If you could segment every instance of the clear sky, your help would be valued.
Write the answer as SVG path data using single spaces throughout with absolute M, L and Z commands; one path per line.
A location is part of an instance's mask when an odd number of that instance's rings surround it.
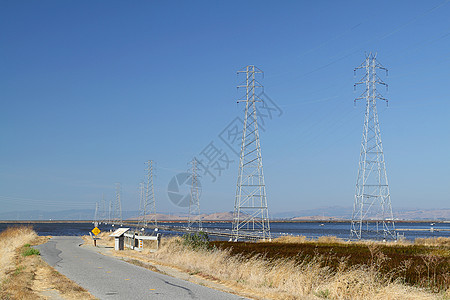
M 389 100 L 389 107 L 380 102 L 378 108 L 393 208 L 449 208 L 450 203 L 450 2 L 441 0 L 419 1 L 55 1 L 2 1 L 0 8 L 0 212 L 39 209 L 53 210 L 95 207 L 103 192 L 107 200 L 114 198 L 114 182 L 122 182 L 124 210 L 138 209 L 138 184 L 144 177 L 144 162 L 150 158 L 156 162 L 155 186 L 158 212 L 179 212 L 183 210 L 170 202 L 167 195 L 168 183 L 174 175 L 187 170 L 189 161 L 212 142 L 235 161 L 213 182 L 206 176 L 202 178 L 201 211 L 233 211 L 238 163 L 237 158 L 218 136 L 237 117 L 243 117 L 243 104 L 236 104 L 238 78 L 235 71 L 253 63 L 266 73 L 262 81 L 266 93 L 282 111 L 266 121 L 265 132 L 260 134 L 270 213 L 283 212 L 337 205 L 353 206 L 364 113 L 364 102 L 354 103 L 353 83 L 363 74 L 354 77 L 353 69 L 363 61 L 365 52 L 378 52 L 378 60 L 389 69 L 388 91 L 380 90 Z

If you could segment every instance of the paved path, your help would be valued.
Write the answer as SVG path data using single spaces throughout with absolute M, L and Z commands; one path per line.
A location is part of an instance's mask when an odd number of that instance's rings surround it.
M 52 238 L 48 243 L 37 246 L 43 259 L 58 271 L 89 291 L 94 296 L 101 299 L 222 299 L 244 299 L 238 296 L 219 291 L 145 269 L 125 262 L 113 257 L 106 256 L 80 246 L 84 242 L 80 237 L 60 236 Z

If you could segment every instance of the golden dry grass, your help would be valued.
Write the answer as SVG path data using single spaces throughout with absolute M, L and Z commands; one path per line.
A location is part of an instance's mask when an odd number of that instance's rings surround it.
M 50 292 L 66 299 L 96 299 L 85 290 L 64 276 L 59 273 L 47 264 L 37 255 L 26 256 L 22 255 L 30 246 L 25 244 L 35 245 L 43 243 L 49 239 L 45 237 L 38 237 L 31 227 L 16 227 L 9 228 L 0 233 L 0 270 L 2 275 L 0 278 L 0 299 L 43 299 L 47 297 L 43 293 Z
M 412 242 L 407 240 L 389 241 L 385 242 L 381 241 L 363 240 L 359 241 L 349 241 L 339 238 L 335 236 L 322 236 L 315 239 L 309 239 L 304 236 L 283 236 L 278 238 L 273 239 L 273 242 L 280 243 L 305 243 L 309 242 L 314 243 L 337 244 L 359 244 L 368 245 L 376 243 L 376 244 L 391 245 L 408 246 L 413 244 L 417 245 L 430 246 L 437 246 L 450 247 L 450 238 L 444 237 L 422 238 L 417 238 Z
M 229 250 L 209 249 L 211 250 L 199 249 L 195 250 L 183 244 L 180 237 L 162 239 L 161 249 L 155 253 L 146 250 L 139 252 L 128 250 L 115 252 L 120 256 L 124 255 L 132 258 L 165 266 L 170 266 L 192 275 L 200 276 L 206 279 L 221 283 L 239 293 L 257 298 L 276 299 L 383 299 L 450 299 L 450 289 L 439 294 L 433 293 L 423 289 L 407 285 L 398 280 L 393 280 L 389 274 L 382 274 L 379 269 L 380 260 L 386 258 L 378 255 L 380 246 L 392 243 L 364 241 L 356 243 L 366 245 L 372 254 L 373 263 L 369 265 L 350 267 L 346 261 L 342 260 L 338 270 L 333 271 L 322 262 L 327 258 L 319 255 L 310 260 L 300 262 L 290 258 L 276 259 L 268 259 L 260 255 L 249 257 L 231 254 Z M 309 240 L 305 237 L 298 237 L 286 236 L 274 240 L 275 243 L 285 243 L 350 244 L 355 242 L 349 242 L 333 237 L 324 237 L 318 240 Z M 104 245 L 113 246 L 113 241 L 104 240 Z M 408 242 L 391 244 L 405 246 L 412 244 Z M 436 244 L 435 240 L 427 242 L 431 244 Z
M 418 245 L 433 246 L 445 246 L 450 247 L 450 238 L 442 237 L 439 237 L 435 238 L 419 238 L 415 239 L 414 243 Z
M 43 291 L 54 290 L 58 291 L 59 295 L 65 299 L 96 299 L 83 288 L 79 286 L 75 283 L 66 277 L 62 275 L 43 261 L 39 259 L 35 271 L 32 289 L 42 293 Z
M 308 239 L 304 236 L 283 236 L 281 237 L 280 237 L 273 239 L 273 242 L 278 243 L 304 243 L 308 241 Z
M 273 242 L 278 243 L 308 243 L 331 244 L 358 244 L 367 245 L 375 243 L 387 245 L 409 245 L 412 243 L 406 240 L 400 241 L 389 241 L 385 242 L 381 241 L 363 240 L 359 241 L 348 241 L 338 237 L 334 236 L 321 236 L 316 239 L 309 239 L 304 236 L 284 236 L 273 239 Z
M 31 227 L 12 227 L 7 229 L 0 233 L 0 283 L 5 279 L 6 274 L 15 269 L 15 265 L 14 258 L 16 250 L 20 247 L 30 242 L 38 236 Z
M 327 267 L 322 264 L 323 257 L 317 257 L 307 262 L 298 262 L 292 259 L 282 259 L 268 260 L 261 256 L 255 256 L 248 258 L 230 255 L 229 251 L 216 249 L 208 250 L 194 250 L 182 245 L 180 238 L 172 238 L 163 241 L 161 249 L 156 253 L 147 255 L 155 260 L 182 268 L 188 272 L 210 276 L 235 287 L 239 290 L 251 291 L 256 295 L 273 299 L 296 299 L 316 297 L 334 299 L 436 299 L 436 295 L 417 288 L 411 287 L 398 282 L 392 282 L 388 277 L 380 275 L 376 268 L 361 267 L 345 268 L 345 262 L 340 270 L 333 272 Z

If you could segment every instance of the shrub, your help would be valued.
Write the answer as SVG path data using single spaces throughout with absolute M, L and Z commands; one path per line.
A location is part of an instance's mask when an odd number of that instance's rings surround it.
M 194 250 L 205 249 L 210 249 L 209 236 L 204 232 L 199 231 L 201 232 L 193 233 L 189 233 L 182 236 L 182 244 L 191 248 Z

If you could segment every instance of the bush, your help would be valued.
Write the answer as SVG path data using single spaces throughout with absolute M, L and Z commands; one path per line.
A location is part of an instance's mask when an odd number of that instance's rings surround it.
M 192 248 L 193 250 L 206 249 L 210 249 L 210 247 L 209 238 L 207 234 L 203 232 L 198 232 L 196 233 L 189 233 L 182 236 L 182 244 L 185 246 Z

